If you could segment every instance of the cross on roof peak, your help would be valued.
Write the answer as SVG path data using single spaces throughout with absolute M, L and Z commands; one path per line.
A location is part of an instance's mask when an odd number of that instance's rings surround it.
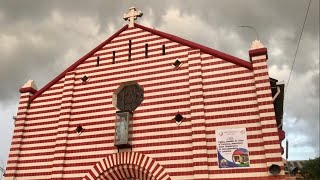
M 144 14 L 140 11 L 137 11 L 135 7 L 130 7 L 129 10 L 129 12 L 125 14 L 124 14 L 123 18 L 125 19 L 123 20 L 129 21 L 129 27 L 134 27 L 134 21 L 138 18 L 136 17 L 140 17 Z

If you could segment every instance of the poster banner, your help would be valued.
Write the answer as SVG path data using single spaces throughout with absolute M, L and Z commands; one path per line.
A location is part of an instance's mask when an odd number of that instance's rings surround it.
M 246 129 L 244 128 L 233 128 L 231 129 L 218 129 L 215 131 L 216 133 L 217 155 L 218 159 L 219 168 L 231 168 L 244 167 L 248 167 L 250 166 L 249 159 L 249 152 L 248 148 L 247 139 Z

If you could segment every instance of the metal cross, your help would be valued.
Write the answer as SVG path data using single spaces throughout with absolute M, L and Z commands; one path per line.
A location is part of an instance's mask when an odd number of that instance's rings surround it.
M 124 14 L 124 20 L 129 21 L 129 27 L 134 27 L 134 21 L 138 18 L 136 17 L 140 17 L 144 14 L 140 11 L 137 11 L 135 7 L 131 7 L 130 9 L 129 7 L 129 12 L 126 14 Z

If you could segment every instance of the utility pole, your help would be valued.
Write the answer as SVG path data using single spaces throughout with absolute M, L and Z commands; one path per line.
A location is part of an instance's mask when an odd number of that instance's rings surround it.
M 288 161 L 288 148 L 289 150 L 288 143 L 288 138 L 286 141 L 286 165 L 285 163 L 287 171 L 289 177 L 290 173 L 290 170 L 288 164 L 289 166 Z

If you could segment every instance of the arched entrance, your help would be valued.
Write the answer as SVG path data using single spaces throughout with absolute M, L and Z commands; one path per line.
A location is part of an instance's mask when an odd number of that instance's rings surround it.
M 89 180 L 171 180 L 168 174 L 163 167 L 151 158 L 142 154 L 135 152 L 124 152 L 122 153 L 112 154 L 103 159 L 94 165 L 91 169 L 87 174 L 84 179 Z

